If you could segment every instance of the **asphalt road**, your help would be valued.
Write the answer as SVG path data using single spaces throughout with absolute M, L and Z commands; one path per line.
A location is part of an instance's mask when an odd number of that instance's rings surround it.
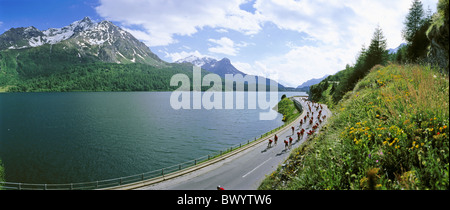
M 307 139 L 307 132 L 312 129 L 312 126 L 318 123 L 318 110 L 314 107 L 319 105 L 304 101 L 299 96 L 293 99 L 299 101 L 302 105 L 304 110 L 301 116 L 297 119 L 293 125 L 295 130 L 293 135 L 291 127 L 281 130 L 276 133 L 278 137 L 277 146 L 272 143 L 272 147 L 268 148 L 268 141 L 262 142 L 244 151 L 223 160 L 219 162 L 182 176 L 152 185 L 140 188 L 142 190 L 156 190 L 160 189 L 167 190 L 215 190 L 218 185 L 222 186 L 226 190 L 253 190 L 257 189 L 263 179 L 277 169 L 277 167 L 287 159 L 292 149 L 297 147 Z M 312 115 L 314 119 L 312 124 L 309 124 L 309 120 L 300 127 L 300 119 L 304 119 L 308 111 L 310 119 Z M 332 114 L 325 105 L 322 105 L 322 116 L 326 115 L 327 119 Z M 283 141 L 289 139 L 289 136 L 293 138 L 291 149 L 286 149 Z M 297 134 L 302 128 L 306 130 L 302 138 L 298 141 Z M 321 126 L 326 123 L 326 119 L 319 125 L 316 131 L 319 131 Z M 309 111 L 308 104 L 311 106 L 311 111 Z

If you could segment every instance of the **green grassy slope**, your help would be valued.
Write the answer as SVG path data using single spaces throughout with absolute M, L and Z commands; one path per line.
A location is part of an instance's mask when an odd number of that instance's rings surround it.
M 386 67 L 377 66 L 349 92 L 344 96 L 343 100 L 334 107 L 332 116 L 319 134 L 310 139 L 303 145 L 292 152 L 284 167 L 280 167 L 265 179 L 259 189 L 449 189 L 449 84 L 448 75 L 440 75 L 438 71 L 425 66 L 412 65 L 408 66 L 390 65 Z

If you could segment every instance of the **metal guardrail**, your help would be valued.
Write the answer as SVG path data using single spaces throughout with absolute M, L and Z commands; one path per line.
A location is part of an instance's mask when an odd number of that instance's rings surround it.
M 5 182 L 0 182 L 0 190 L 4 189 L 5 190 L 91 190 L 107 188 L 125 185 L 134 183 L 141 182 L 160 177 L 191 167 L 203 162 L 216 158 L 220 156 L 266 137 L 285 127 L 298 118 L 289 120 L 282 125 L 266 133 L 262 134 L 259 138 L 257 136 L 252 140 L 247 140 L 247 142 L 241 143 L 219 151 L 182 163 L 175 165 L 152 171 L 139 174 L 116 178 L 97 181 L 76 183 L 58 184 L 35 184 L 27 183 Z M 299 101 L 293 100 L 300 113 L 302 109 Z

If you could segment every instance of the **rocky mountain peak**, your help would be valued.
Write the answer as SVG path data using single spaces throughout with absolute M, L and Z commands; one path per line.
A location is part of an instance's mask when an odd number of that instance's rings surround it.
M 88 16 L 81 20 L 75 21 L 69 25 L 61 28 L 51 28 L 41 31 L 32 26 L 25 28 L 12 28 L 0 36 L 0 50 L 11 49 L 18 49 L 34 47 L 38 47 L 45 44 L 62 44 L 68 47 L 76 48 L 81 56 L 88 54 L 96 56 L 103 61 L 119 63 L 144 63 L 159 66 L 165 65 L 163 61 L 158 58 L 147 46 L 138 40 L 128 32 L 115 25 L 109 21 L 103 21 L 99 23 L 93 22 Z

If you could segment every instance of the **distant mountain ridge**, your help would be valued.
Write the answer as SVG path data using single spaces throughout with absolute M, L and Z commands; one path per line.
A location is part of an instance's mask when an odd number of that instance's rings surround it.
M 298 89 L 314 85 L 319 83 L 323 80 L 329 76 L 330 75 L 325 75 L 324 77 L 316 79 L 314 78 L 315 79 L 311 79 L 303 83 L 297 87 Z
M 180 60 L 175 61 L 175 63 L 190 63 L 203 69 L 218 75 L 224 78 L 226 74 L 231 74 L 233 75 L 240 74 L 244 76 L 248 74 L 246 74 L 239 70 L 231 63 L 230 59 L 226 58 L 219 60 L 209 57 L 204 57 L 200 58 L 193 55 L 192 55 Z M 281 89 L 285 89 L 285 86 L 284 86 L 273 80 L 271 80 L 278 84 L 278 88 Z M 269 85 L 271 79 L 259 76 L 255 77 L 260 77 L 266 79 L 266 84 Z
M 224 58 L 220 60 L 217 60 L 213 58 L 209 57 L 204 57 L 200 58 L 192 55 L 187 57 L 186 58 L 175 61 L 175 63 L 190 63 L 203 69 L 213 73 L 217 74 L 222 77 L 225 77 L 225 74 L 242 74 L 243 76 L 248 75 L 240 71 L 232 65 L 230 60 L 228 58 Z
M 407 45 L 406 43 L 401 43 L 403 44 L 400 44 L 397 48 L 393 49 L 392 48 L 388 49 L 388 54 L 392 54 L 397 53 L 400 48 Z
M 13 28 L 0 35 L 0 50 L 13 49 L 22 49 L 38 47 L 47 44 L 53 45 L 58 44 L 62 44 L 69 48 L 75 48 L 79 52 L 78 57 L 92 55 L 99 58 L 101 61 L 113 63 L 143 63 L 155 66 L 163 66 L 165 62 L 160 59 L 143 43 L 138 40 L 128 32 L 115 25 L 108 21 L 104 21 L 97 23 L 92 21 L 88 16 L 81 20 L 76 21 L 69 25 L 61 28 L 51 28 L 41 31 L 32 26 L 28 27 Z
M 192 65 L 201 66 L 203 75 L 211 72 L 223 77 L 227 74 L 235 74 L 247 75 L 234 67 L 228 57 L 218 60 L 209 57 L 201 58 L 191 56 L 173 63 L 169 63 L 162 60 L 143 43 L 136 39 L 133 35 L 108 21 L 93 22 L 88 16 L 61 28 L 51 28 L 42 31 L 32 26 L 26 27 L 12 28 L 0 35 L 0 91 L 27 92 L 39 91 L 43 92 L 48 91 L 136 91 L 169 90 L 176 89 L 169 85 L 170 77 L 178 73 L 192 75 Z M 258 82 L 258 78 L 265 79 L 266 85 L 270 85 L 270 79 L 256 75 L 256 85 Z M 276 82 L 279 90 L 285 89 L 283 85 Z

